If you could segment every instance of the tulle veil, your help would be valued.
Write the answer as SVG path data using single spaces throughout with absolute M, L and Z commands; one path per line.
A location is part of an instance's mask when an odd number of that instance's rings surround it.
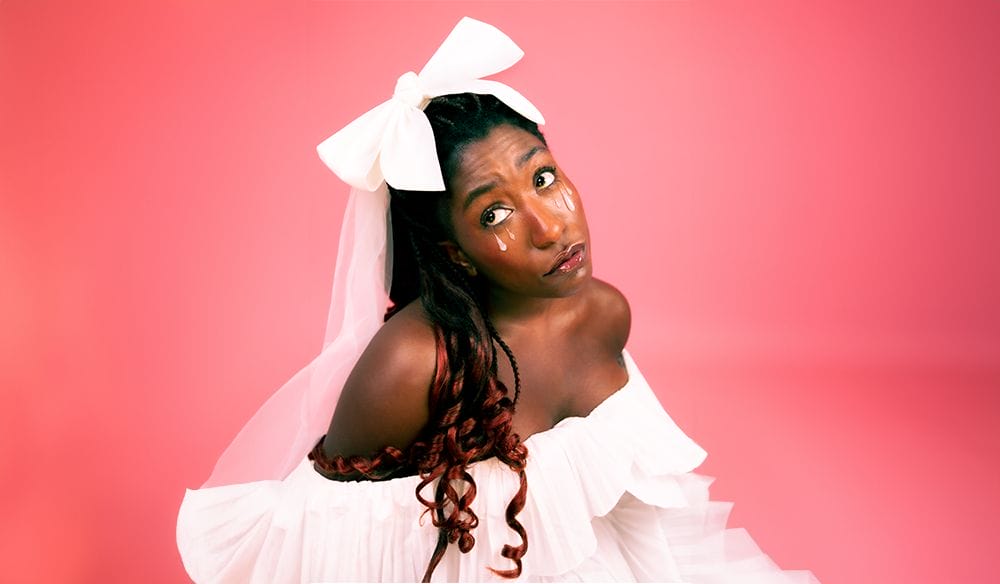
M 345 381 L 363 351 L 382 323 L 387 306 L 392 270 L 391 223 L 388 206 L 388 191 L 384 183 L 374 193 L 352 187 L 341 229 L 331 300 L 323 348 L 319 354 L 273 394 L 244 426 L 220 457 L 202 488 L 260 480 L 281 479 L 288 475 L 325 432 Z

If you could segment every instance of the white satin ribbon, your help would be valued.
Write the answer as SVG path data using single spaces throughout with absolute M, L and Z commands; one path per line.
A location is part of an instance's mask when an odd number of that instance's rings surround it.
M 503 32 L 491 25 L 465 16 L 455 27 L 419 73 L 408 72 L 399 77 L 392 98 L 359 117 L 316 147 L 321 159 L 341 179 L 353 187 L 374 192 L 385 181 L 395 188 L 422 191 L 446 190 L 437 158 L 432 128 L 423 110 L 432 97 L 460 93 L 491 94 L 529 120 L 543 125 L 544 119 L 536 107 L 514 89 L 497 81 L 480 79 L 509 68 L 523 56 L 523 51 Z

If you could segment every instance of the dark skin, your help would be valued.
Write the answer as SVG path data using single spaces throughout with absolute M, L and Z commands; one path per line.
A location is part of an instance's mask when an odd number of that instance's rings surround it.
M 459 167 L 449 186 L 453 239 L 440 243 L 450 258 L 472 276 L 488 282 L 488 309 L 491 320 L 518 360 L 522 389 L 513 420 L 514 431 L 524 439 L 549 429 L 565 417 L 584 416 L 625 384 L 628 378 L 621 356 L 630 328 L 629 304 L 616 288 L 592 277 L 589 235 L 583 207 L 573 185 L 542 142 L 524 130 L 505 125 L 494 128 L 487 137 L 466 147 L 460 154 Z M 323 446 L 327 456 L 359 454 L 366 456 L 388 445 L 406 450 L 428 422 L 428 393 L 435 371 L 435 341 L 433 328 L 418 301 L 403 308 L 380 329 L 362 355 L 346 383 Z M 499 377 L 511 391 L 515 383 L 510 365 L 500 350 Z M 575 250 L 559 270 L 552 268 Z M 501 251 L 498 236 L 507 250 Z

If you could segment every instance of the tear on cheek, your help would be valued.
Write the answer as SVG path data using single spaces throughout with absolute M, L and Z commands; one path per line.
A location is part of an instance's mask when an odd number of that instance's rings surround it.
M 576 209 L 573 199 L 573 193 L 571 189 L 564 184 L 560 183 L 559 187 L 561 191 L 562 199 L 565 203 L 567 208 L 571 211 L 575 211 Z
M 501 238 L 499 234 L 494 229 L 494 235 L 499 248 L 501 252 L 506 252 L 508 248 L 505 242 Z

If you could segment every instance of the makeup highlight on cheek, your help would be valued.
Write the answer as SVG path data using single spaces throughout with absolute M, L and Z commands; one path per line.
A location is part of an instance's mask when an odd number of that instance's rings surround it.
M 565 203 L 567 208 L 571 211 L 575 211 L 576 209 L 575 205 L 572 198 L 573 193 L 570 188 L 560 182 L 559 187 L 561 191 L 562 198 Z M 558 199 L 557 204 L 558 206 Z
M 506 252 L 508 248 L 505 242 L 501 238 L 497 232 L 494 228 L 493 233 L 499 248 L 501 252 Z M 508 229 L 507 232 L 514 240 L 513 235 Z
M 556 187 L 559 191 L 558 195 L 552 198 L 553 203 L 557 208 L 562 209 L 564 204 L 567 209 L 571 212 L 575 211 L 576 207 L 572 197 L 573 193 L 569 187 L 560 182 Z

